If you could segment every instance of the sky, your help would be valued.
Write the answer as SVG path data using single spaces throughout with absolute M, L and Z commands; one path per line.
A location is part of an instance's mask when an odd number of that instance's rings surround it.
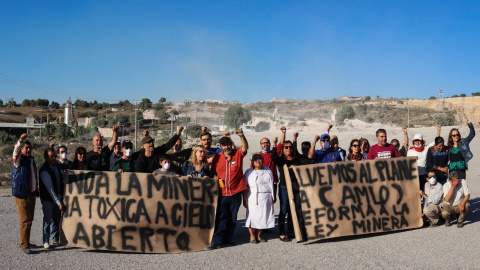
M 478 51 L 480 38 L 480 1 L 244 1 L 26 1 L 20 1 L 3 1 L 0 10 L 0 98 L 5 101 L 12 97 L 16 100 L 44 98 L 64 103 L 68 98 L 112 102 L 127 99 L 131 101 L 147 98 L 156 103 L 161 96 L 172 102 L 195 101 L 209 99 L 245 102 L 270 101 L 273 97 L 300 99 L 331 99 L 346 96 L 371 96 L 426 99 L 438 95 L 437 90 L 442 89 L 447 96 L 480 92 L 480 55 Z

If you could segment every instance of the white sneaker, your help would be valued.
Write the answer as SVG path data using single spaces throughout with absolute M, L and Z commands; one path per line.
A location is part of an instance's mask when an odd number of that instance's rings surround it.
M 50 247 L 49 243 L 44 243 L 44 245 L 43 245 L 45 249 L 51 248 Z

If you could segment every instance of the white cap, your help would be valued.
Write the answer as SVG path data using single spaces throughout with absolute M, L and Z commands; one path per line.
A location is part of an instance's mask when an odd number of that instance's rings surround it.
M 422 134 L 418 133 L 419 134 L 415 134 L 413 140 L 413 141 L 418 140 L 419 140 L 423 141 L 423 137 Z

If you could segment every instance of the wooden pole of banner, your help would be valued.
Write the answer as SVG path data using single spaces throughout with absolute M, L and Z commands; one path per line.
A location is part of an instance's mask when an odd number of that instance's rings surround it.
M 295 238 L 297 242 L 300 242 L 304 240 L 301 233 L 300 227 L 298 221 L 295 205 L 294 197 L 293 192 L 292 185 L 289 172 L 287 165 L 284 165 L 284 172 L 285 178 L 288 194 L 290 210 L 292 221 L 294 228 Z M 279 225 L 284 227 L 284 224 Z

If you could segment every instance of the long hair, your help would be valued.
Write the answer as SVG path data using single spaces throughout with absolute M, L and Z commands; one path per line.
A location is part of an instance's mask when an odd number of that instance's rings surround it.
M 360 143 L 359 144 L 359 149 L 358 147 L 359 151 L 359 154 L 361 154 L 361 145 L 359 140 L 357 139 L 353 139 L 350 144 L 349 151 L 350 154 L 352 154 L 352 149 L 351 149 L 353 144 L 356 142 Z
M 86 154 L 87 152 L 85 148 L 81 146 L 75 150 L 74 160 L 72 165 L 72 169 L 76 170 L 79 164 L 78 155 L 80 152 L 84 152 L 85 154 L 84 160 L 84 164 L 86 164 Z
M 452 135 L 453 131 L 457 131 L 460 136 L 461 139 L 461 136 L 459 130 L 456 128 L 452 128 L 449 133 L 448 140 L 448 145 L 450 148 L 454 146 L 454 144 Z
M 204 166 L 202 167 L 208 168 L 208 164 L 207 157 L 208 153 L 206 149 L 203 145 L 197 145 L 192 148 L 192 153 L 189 160 L 192 164 L 193 165 L 197 165 L 195 164 L 199 163 Z M 205 153 L 204 160 L 197 160 L 196 154 L 199 150 L 203 150 Z

